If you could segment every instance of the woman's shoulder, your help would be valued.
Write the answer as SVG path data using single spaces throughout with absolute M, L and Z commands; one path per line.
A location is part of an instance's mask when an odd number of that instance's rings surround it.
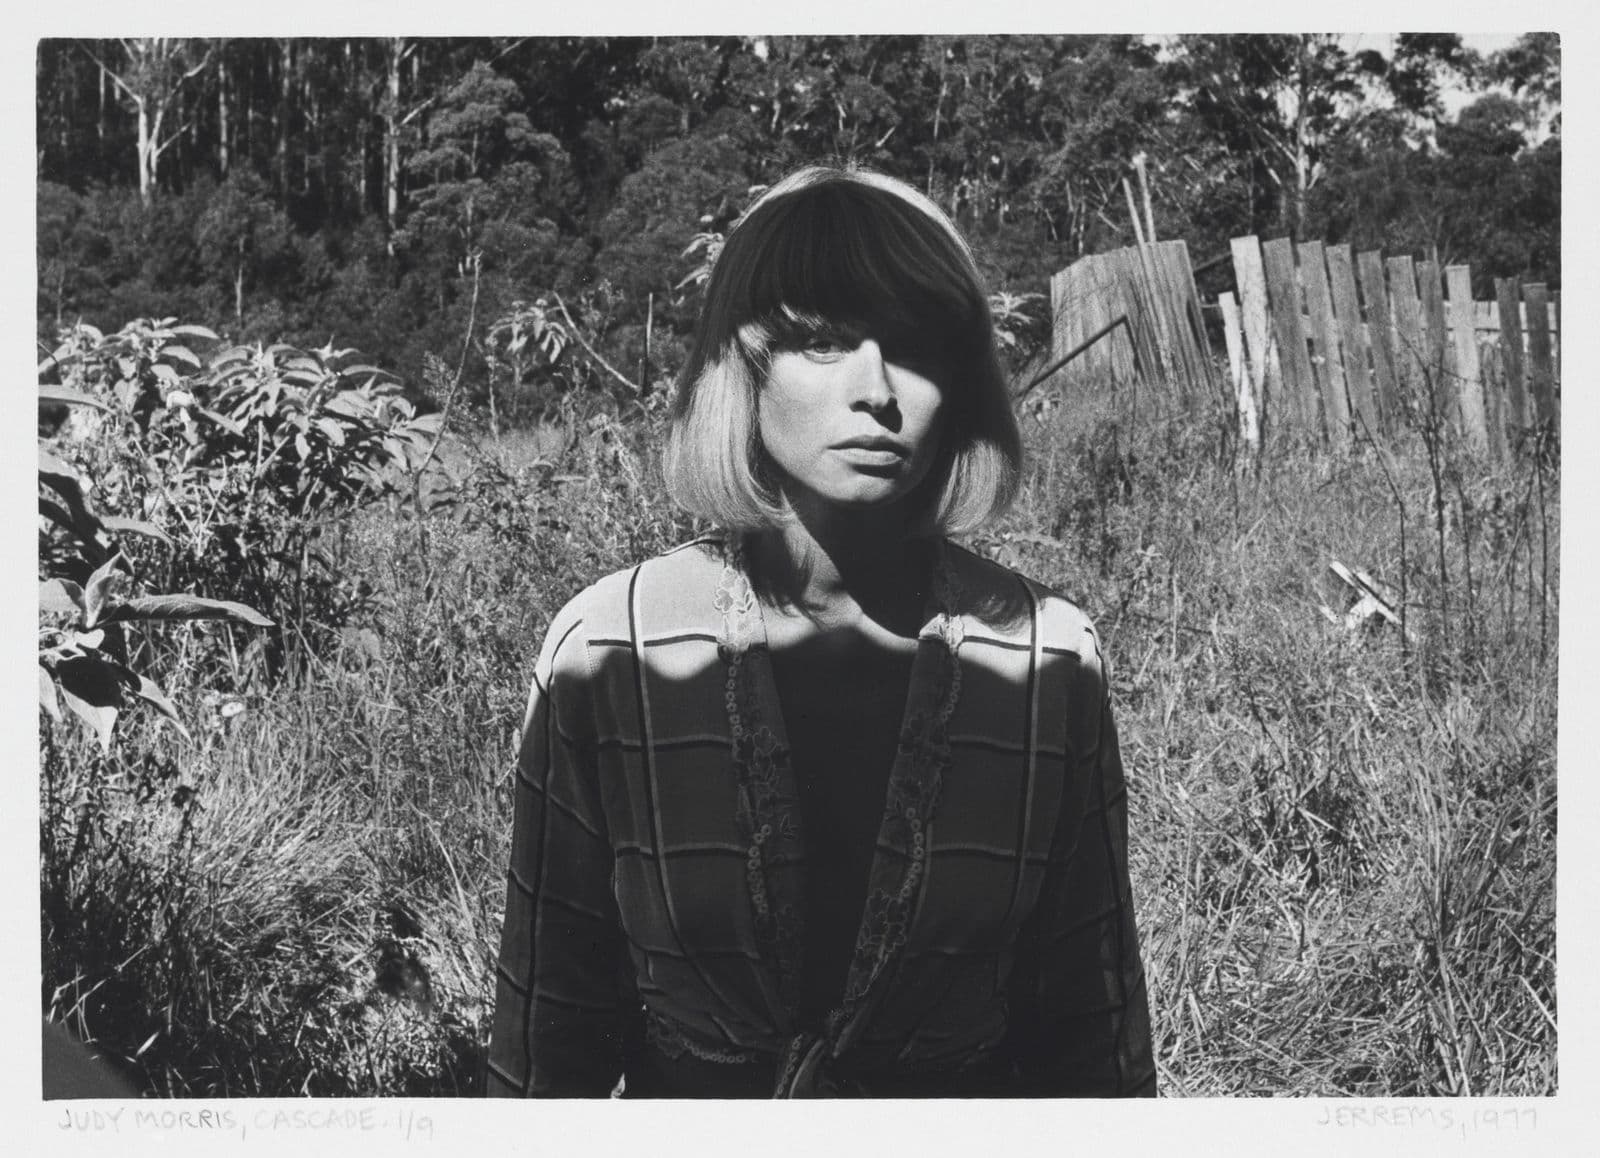
M 628 638 L 642 613 L 652 620 L 659 619 L 663 611 L 684 602 L 709 603 L 725 566 L 722 539 L 703 535 L 632 566 L 606 574 L 572 597 L 552 620 L 552 632 L 561 624 L 579 624 L 589 638 L 616 636 Z
M 1010 644 L 1042 647 L 1047 653 L 1072 653 L 1087 667 L 1099 669 L 1104 662 L 1099 636 L 1089 615 L 1074 601 L 1056 589 L 964 547 L 952 544 L 948 555 L 960 588 L 962 608 L 977 622 L 979 631 L 989 632 Z

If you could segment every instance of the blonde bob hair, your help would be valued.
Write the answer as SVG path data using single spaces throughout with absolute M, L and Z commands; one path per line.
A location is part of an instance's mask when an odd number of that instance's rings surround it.
M 800 348 L 820 334 L 875 338 L 890 358 L 928 369 L 944 391 L 939 458 L 914 497 L 916 531 L 956 536 L 976 529 L 1008 507 L 1017 490 L 1022 457 L 1019 432 L 997 356 L 986 295 L 970 250 L 950 220 L 930 200 L 900 181 L 867 170 L 817 166 L 795 172 L 762 195 L 731 230 L 710 277 L 700 322 L 672 404 L 663 468 L 668 489 L 680 506 L 728 531 L 753 531 L 781 526 L 792 517 L 760 439 L 757 403 L 773 350 Z

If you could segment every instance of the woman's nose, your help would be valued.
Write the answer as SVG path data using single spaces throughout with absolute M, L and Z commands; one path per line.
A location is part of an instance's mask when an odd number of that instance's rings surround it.
M 880 346 L 875 340 L 868 338 L 859 345 L 850 358 L 850 384 L 852 405 L 858 405 L 875 411 L 885 409 L 894 403 L 895 399 L 893 388 L 889 378 L 888 367 Z

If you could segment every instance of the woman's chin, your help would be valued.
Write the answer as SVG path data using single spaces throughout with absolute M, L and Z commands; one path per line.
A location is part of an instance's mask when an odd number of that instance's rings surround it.
M 874 480 L 869 483 L 860 483 L 847 487 L 842 487 L 829 494 L 819 495 L 824 506 L 843 511 L 868 511 L 885 509 L 896 505 L 908 497 L 909 491 L 903 486 L 887 480 Z

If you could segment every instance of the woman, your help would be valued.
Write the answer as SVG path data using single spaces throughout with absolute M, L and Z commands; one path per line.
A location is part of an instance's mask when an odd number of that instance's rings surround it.
M 743 1096 L 1106 1096 L 1155 1093 L 1148 1011 L 1127 880 L 1125 791 L 1098 641 L 1086 617 L 1062 597 L 945 541 L 993 519 L 1015 495 L 1021 453 L 979 276 L 963 240 L 933 203 L 899 182 L 864 171 L 806 168 L 768 191 L 731 232 L 708 285 L 703 319 L 675 399 L 664 468 L 675 499 L 719 532 L 594 584 L 557 614 L 545 642 L 523 731 L 511 871 L 489 1066 L 490 1093 L 514 1095 Z

